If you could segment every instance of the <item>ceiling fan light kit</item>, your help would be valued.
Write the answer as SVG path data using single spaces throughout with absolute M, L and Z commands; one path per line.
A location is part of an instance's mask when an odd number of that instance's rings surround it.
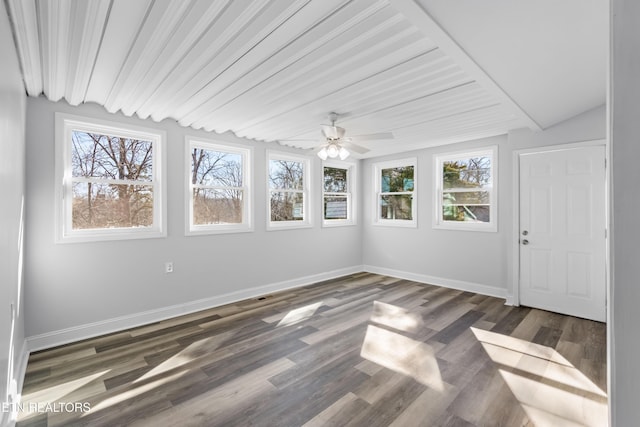
M 318 157 L 323 160 L 330 158 L 339 158 L 343 160 L 347 159 L 351 154 L 349 149 L 359 154 L 363 154 L 369 151 L 367 148 L 354 144 L 353 141 L 363 141 L 387 139 L 394 139 L 392 132 L 364 135 L 360 135 L 345 137 L 346 129 L 335 124 L 338 118 L 338 114 L 332 111 L 328 116 L 331 125 L 320 124 L 321 133 L 324 138 L 324 142 L 317 152 Z M 308 141 L 306 140 L 288 139 L 283 141 Z
M 328 153 L 326 147 L 322 147 L 322 148 L 317 154 L 320 159 L 325 160 L 328 158 Z
M 326 160 L 328 158 L 334 158 L 339 157 L 342 161 L 349 157 L 350 154 L 348 150 L 342 146 L 338 142 L 332 141 L 325 146 L 320 149 L 317 154 L 322 160 Z

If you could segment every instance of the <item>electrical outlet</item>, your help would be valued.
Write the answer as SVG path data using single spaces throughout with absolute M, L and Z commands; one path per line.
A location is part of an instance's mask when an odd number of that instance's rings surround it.
M 166 262 L 165 265 L 165 273 L 172 273 L 173 271 L 173 262 Z

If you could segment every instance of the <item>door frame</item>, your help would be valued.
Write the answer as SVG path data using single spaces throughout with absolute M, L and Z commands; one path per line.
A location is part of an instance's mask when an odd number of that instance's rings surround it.
M 512 200 L 513 206 L 511 243 L 512 269 L 512 279 L 506 297 L 506 305 L 520 306 L 520 187 L 520 161 L 521 155 L 539 153 L 559 151 L 596 146 L 603 146 L 605 150 L 605 227 L 606 231 L 605 242 L 605 310 L 605 315 L 608 320 L 609 282 L 610 257 L 609 253 L 610 225 L 610 216 L 609 212 L 610 200 L 609 186 L 610 182 L 608 167 L 610 163 L 608 146 L 605 139 L 598 139 L 579 142 L 520 149 L 512 151 L 512 169 L 513 177 Z

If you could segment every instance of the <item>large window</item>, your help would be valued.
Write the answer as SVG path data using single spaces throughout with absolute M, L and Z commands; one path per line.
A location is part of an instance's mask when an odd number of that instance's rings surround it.
M 416 166 L 417 162 L 415 158 L 374 164 L 374 174 L 376 181 L 376 209 L 375 224 L 382 225 L 404 226 L 415 227 L 417 223 L 416 218 L 416 209 L 417 205 L 416 194 Z
M 436 197 L 435 204 L 436 208 L 434 226 L 438 228 L 490 231 L 497 231 L 497 221 L 496 194 L 495 190 L 497 147 L 491 147 L 487 149 L 469 152 L 436 155 L 434 163 L 436 188 Z
M 227 146 L 208 141 L 187 137 L 187 153 L 186 158 L 189 174 L 187 179 L 188 185 L 187 191 L 188 199 L 188 225 L 187 234 L 205 234 L 251 231 L 249 172 L 251 170 L 249 149 Z
M 57 213 L 57 241 L 62 242 L 160 237 L 165 235 L 164 216 L 164 192 L 161 181 L 163 165 L 162 156 L 164 133 L 148 129 L 125 126 L 120 124 L 79 118 L 61 114 L 56 114 L 56 151 Z
M 328 226 L 351 225 L 355 224 L 355 215 L 354 200 L 352 196 L 352 189 L 355 188 L 355 164 L 324 162 L 323 167 L 323 226 Z
M 268 227 L 272 229 L 310 226 L 309 207 L 309 173 L 310 163 L 309 158 L 282 153 L 269 152 L 268 158 Z

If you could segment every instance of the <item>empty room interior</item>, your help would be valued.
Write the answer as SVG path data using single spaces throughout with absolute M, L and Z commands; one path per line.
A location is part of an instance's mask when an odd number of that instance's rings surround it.
M 0 425 L 13 426 L 347 426 L 634 426 L 640 418 L 637 326 L 640 300 L 638 249 L 640 96 L 640 4 L 629 0 L 508 1 L 368 0 L 2 0 L 0 8 Z

